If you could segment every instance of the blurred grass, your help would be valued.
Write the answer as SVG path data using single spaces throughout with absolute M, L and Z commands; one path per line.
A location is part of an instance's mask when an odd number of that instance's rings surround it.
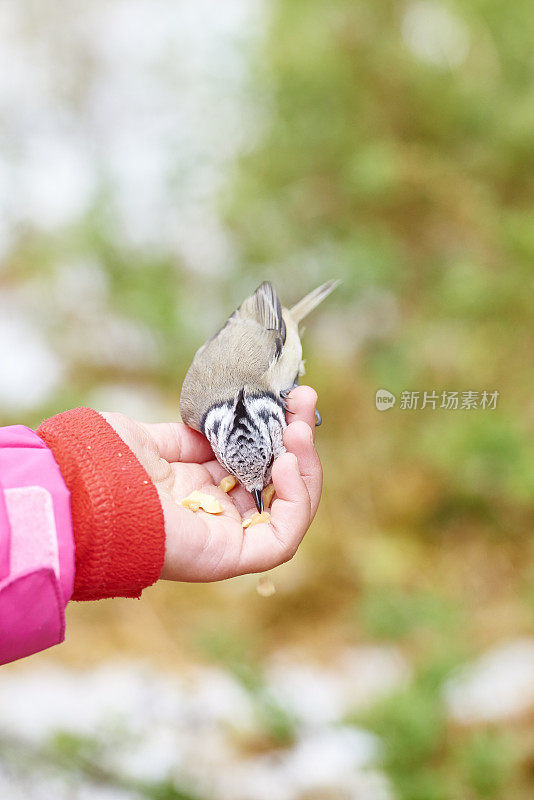
M 519 783 L 519 745 L 513 734 L 494 727 L 481 727 L 458 736 L 448 722 L 442 696 L 442 683 L 456 660 L 449 655 L 428 663 L 417 675 L 409 687 L 393 694 L 353 720 L 379 734 L 383 743 L 382 761 L 401 800 L 448 800 L 454 798 L 492 799 L 529 796 Z
M 0 755 L 11 771 L 20 772 L 26 776 L 34 774 L 39 782 L 43 776 L 50 778 L 61 776 L 70 786 L 71 791 L 77 791 L 80 781 L 84 781 L 90 792 L 93 786 L 96 793 L 109 791 L 110 795 L 126 792 L 144 800 L 204 800 L 195 791 L 170 780 L 152 781 L 135 779 L 123 774 L 118 770 L 106 766 L 106 752 L 109 742 L 105 743 L 99 738 L 59 731 L 40 745 L 15 740 L 0 735 Z

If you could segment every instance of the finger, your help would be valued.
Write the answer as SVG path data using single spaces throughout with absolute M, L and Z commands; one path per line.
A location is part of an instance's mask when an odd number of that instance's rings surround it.
M 304 421 L 297 421 L 290 424 L 284 432 L 284 444 L 288 452 L 293 453 L 297 458 L 300 472 L 309 493 L 311 504 L 311 519 L 315 516 L 320 499 L 322 487 L 323 477 L 321 464 L 313 443 L 313 432 Z
M 213 457 L 213 452 L 207 439 L 201 434 L 182 423 L 171 422 L 151 424 L 140 423 L 145 430 L 150 434 L 156 443 L 160 456 L 170 462 L 176 462 L 201 463 Z
M 309 494 L 304 481 L 299 472 L 297 457 L 292 453 L 285 453 L 278 458 L 273 466 L 272 476 L 277 496 L 272 506 L 270 523 L 262 523 L 249 527 L 244 534 L 239 566 L 241 572 L 257 572 L 267 570 L 287 561 L 294 555 L 309 525 L 311 518 L 311 506 Z
M 302 421 L 309 425 L 314 435 L 315 431 L 315 409 L 317 402 L 317 393 L 311 386 L 301 385 L 292 390 L 287 399 L 289 411 L 287 418 L 288 424 L 297 421 Z

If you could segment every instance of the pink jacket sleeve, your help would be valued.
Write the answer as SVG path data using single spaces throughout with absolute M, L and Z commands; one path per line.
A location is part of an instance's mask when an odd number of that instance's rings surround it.
M 29 428 L 20 425 L 0 428 L 0 665 L 29 655 L 63 641 L 65 629 L 65 607 L 73 592 L 74 570 L 74 543 L 71 520 L 69 493 L 53 455 L 41 438 Z

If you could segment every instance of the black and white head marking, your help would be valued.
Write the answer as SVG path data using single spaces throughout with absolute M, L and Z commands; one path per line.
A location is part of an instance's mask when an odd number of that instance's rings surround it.
M 203 424 L 203 429 L 219 462 L 244 485 L 247 490 L 261 489 L 270 482 L 272 462 L 284 451 L 282 438 L 286 423 L 285 414 L 280 400 L 270 393 L 254 394 L 247 395 L 243 388 L 234 402 L 225 402 L 216 404 L 207 412 Z

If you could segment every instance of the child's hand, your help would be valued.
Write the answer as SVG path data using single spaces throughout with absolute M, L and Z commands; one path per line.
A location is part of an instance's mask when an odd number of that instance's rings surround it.
M 299 386 L 288 397 L 289 407 L 294 413 L 288 415 L 289 424 L 284 434 L 284 443 L 288 452 L 279 457 L 273 465 L 272 478 L 276 492 L 269 524 L 258 524 L 243 532 L 242 517 L 251 515 L 256 510 L 251 495 L 239 485 L 228 494 L 217 488 L 219 482 L 227 473 L 214 458 L 210 445 L 204 436 L 180 423 L 143 424 L 117 413 L 104 413 L 104 417 L 136 455 L 156 486 L 164 512 L 166 540 L 165 560 L 161 578 L 185 581 L 215 581 L 246 573 L 268 570 L 288 560 L 294 555 L 316 512 L 320 497 L 322 484 L 321 465 L 313 444 L 314 414 L 317 397 L 314 390 L 306 386 Z M 180 501 L 196 488 L 218 498 L 225 508 L 223 514 L 211 515 L 202 511 L 194 512 L 180 505 Z

